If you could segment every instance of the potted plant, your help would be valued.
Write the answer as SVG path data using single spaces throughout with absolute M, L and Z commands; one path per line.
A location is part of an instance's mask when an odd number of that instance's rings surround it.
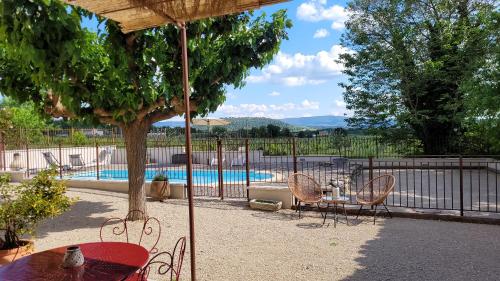
M 155 176 L 152 181 L 151 186 L 151 197 L 155 200 L 162 202 L 162 201 L 170 196 L 170 187 L 168 177 L 164 174 L 161 173 L 156 175 Z
M 4 175 L 0 176 L 0 229 L 4 232 L 4 237 L 0 239 L 0 264 L 9 263 L 23 256 L 30 254 L 34 249 L 34 242 L 26 237 L 32 237 L 39 222 L 47 218 L 52 218 L 64 212 L 71 206 L 74 201 L 65 195 L 66 189 L 65 183 L 55 179 L 57 172 L 54 170 L 47 170 L 41 172 L 31 180 L 23 182 L 21 185 L 13 185 L 9 183 L 10 179 L 9 175 Z
M 20 155 L 19 153 L 14 153 L 13 155 L 13 159 L 9 166 L 11 170 L 16 171 L 20 170 L 22 168 L 23 164 L 21 160 Z

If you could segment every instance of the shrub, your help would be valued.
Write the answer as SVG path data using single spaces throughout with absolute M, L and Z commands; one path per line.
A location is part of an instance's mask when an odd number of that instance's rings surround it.
M 158 173 L 160 174 L 156 174 L 153 179 L 153 181 L 168 181 L 168 177 L 164 174 Z
M 82 132 L 78 131 L 77 131 L 72 134 L 71 139 L 73 145 L 84 145 L 88 143 L 88 138 Z
M 38 223 L 47 218 L 52 218 L 68 210 L 75 200 L 70 198 L 65 195 L 66 189 L 65 183 L 55 179 L 57 172 L 54 170 L 46 170 L 41 172 L 31 180 L 16 186 L 9 183 L 10 176 L 0 176 L 0 226 L 5 232 L 4 239 L 0 239 L 0 249 L 10 249 L 15 248 L 21 245 L 19 238 L 25 235 L 33 235 Z

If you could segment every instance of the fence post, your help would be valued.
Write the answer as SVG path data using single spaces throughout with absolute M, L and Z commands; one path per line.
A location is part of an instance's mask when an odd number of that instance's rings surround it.
M 459 180 L 460 188 L 460 216 L 463 216 L 464 214 L 464 203 L 463 184 L 463 160 L 462 155 L 460 155 L 459 160 L 459 170 L 460 182 Z
M 246 189 L 247 195 L 247 200 L 249 200 L 249 194 L 250 178 L 250 174 L 249 155 L 249 140 L 247 137 L 245 140 L 245 160 L 246 178 L 246 183 L 247 191 Z
M 370 199 L 372 202 L 373 198 L 373 181 L 372 183 L 373 177 L 373 156 L 369 156 L 369 179 L 370 185 L 369 183 L 370 193 Z M 373 206 L 370 207 L 373 209 Z
M 292 139 L 292 150 L 293 168 L 294 173 L 295 175 L 298 171 L 297 164 L 296 145 L 296 140 L 294 136 Z M 293 195 L 294 201 L 294 205 L 297 206 L 298 202 L 297 198 L 294 196 Z
M 292 151 L 293 163 L 293 167 L 294 173 L 297 173 L 298 171 L 297 163 L 296 146 L 296 140 L 294 136 L 292 139 Z
M 29 150 L 28 143 L 26 143 L 26 169 L 28 179 L 30 175 L 29 159 Z
M 2 153 L 2 163 L 3 169 L 5 172 L 7 164 L 6 161 L 5 141 L 5 136 L 1 131 L 0 133 L 1 142 L 0 145 L 0 153 Z
M 222 152 L 222 143 L 219 137 L 217 140 L 217 161 L 218 171 L 219 193 L 221 200 L 224 200 L 223 179 L 222 162 L 223 161 Z
M 99 147 L 97 141 L 95 142 L 96 146 L 96 179 L 99 180 L 100 180 L 99 169 Z
M 63 169 L 62 156 L 62 146 L 60 141 L 58 146 L 59 158 L 59 176 L 61 180 L 62 178 Z

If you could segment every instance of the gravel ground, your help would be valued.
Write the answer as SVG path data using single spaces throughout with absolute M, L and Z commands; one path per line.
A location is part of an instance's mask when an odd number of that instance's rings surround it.
M 364 217 L 357 221 L 351 217 L 351 227 L 341 223 L 335 229 L 330 218 L 330 225 L 321 227 L 319 214 L 307 212 L 305 218 L 299 220 L 293 211 L 283 210 L 277 213 L 270 213 L 250 210 L 245 202 L 228 200 L 223 202 L 213 199 L 198 199 L 196 203 L 195 213 L 198 280 L 398 280 L 500 280 L 500 226 L 405 219 L 379 219 L 374 227 L 369 218 Z M 80 189 L 74 189 L 68 192 L 70 196 L 76 196 L 80 199 L 67 213 L 40 226 L 36 241 L 36 250 L 40 251 L 65 245 L 99 240 L 99 228 L 106 218 L 114 216 L 123 217 L 128 207 L 126 194 Z M 158 218 L 162 225 L 162 236 L 159 246 L 160 250 L 171 249 L 178 237 L 188 234 L 188 222 L 187 201 L 171 200 L 165 203 L 148 202 L 150 215 Z M 189 280 L 189 249 L 188 245 L 182 276 L 184 280 Z M 162 279 L 152 276 L 156 280 Z

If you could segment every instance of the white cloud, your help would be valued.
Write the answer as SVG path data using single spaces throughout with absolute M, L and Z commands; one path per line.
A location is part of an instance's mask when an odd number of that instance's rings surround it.
M 236 94 L 232 92 L 227 92 L 226 94 L 226 98 L 232 100 L 237 98 Z
M 333 5 L 328 8 L 326 0 L 311 0 L 301 4 L 297 9 L 297 15 L 298 19 L 306 21 L 315 22 L 327 20 L 328 21 L 332 21 L 331 28 L 337 30 L 344 28 L 344 22 L 349 18 L 349 12 L 343 7 L 339 5 Z
M 319 109 L 319 102 L 312 102 L 306 99 L 307 100 L 305 100 L 301 103 L 302 107 L 302 108 L 307 109 Z
M 316 30 L 316 31 L 313 36 L 313 38 L 324 38 L 328 36 L 329 36 L 329 31 L 323 28 L 321 29 Z
M 333 45 L 329 51 L 321 51 L 315 54 L 307 55 L 300 53 L 290 54 L 279 52 L 276 56 L 273 63 L 263 69 L 261 75 L 252 75 L 248 77 L 246 81 L 250 83 L 255 83 L 270 82 L 283 84 L 289 86 L 314 85 L 323 83 L 335 76 L 341 75 L 343 69 L 343 65 L 337 62 L 340 54 L 352 51 L 339 45 Z
M 269 93 L 269 96 L 273 96 L 274 97 L 279 96 L 282 94 L 276 91 L 272 91 L 274 92 Z
M 342 100 L 336 100 L 334 101 L 336 106 L 341 107 L 346 107 L 346 103 Z
M 258 117 L 281 118 L 292 116 L 289 114 L 296 114 L 311 115 L 310 111 L 319 109 L 320 103 L 315 101 L 311 101 L 306 99 L 299 104 L 294 103 L 274 104 L 255 104 L 221 105 L 217 111 L 224 116 L 233 117 Z
M 346 107 L 346 103 L 342 100 L 335 100 L 333 104 L 331 105 L 331 109 L 330 114 L 336 116 L 352 116 L 352 112 L 347 109 Z
M 334 22 L 331 24 L 331 28 L 335 30 L 340 30 L 344 28 L 344 23 L 336 22 Z

